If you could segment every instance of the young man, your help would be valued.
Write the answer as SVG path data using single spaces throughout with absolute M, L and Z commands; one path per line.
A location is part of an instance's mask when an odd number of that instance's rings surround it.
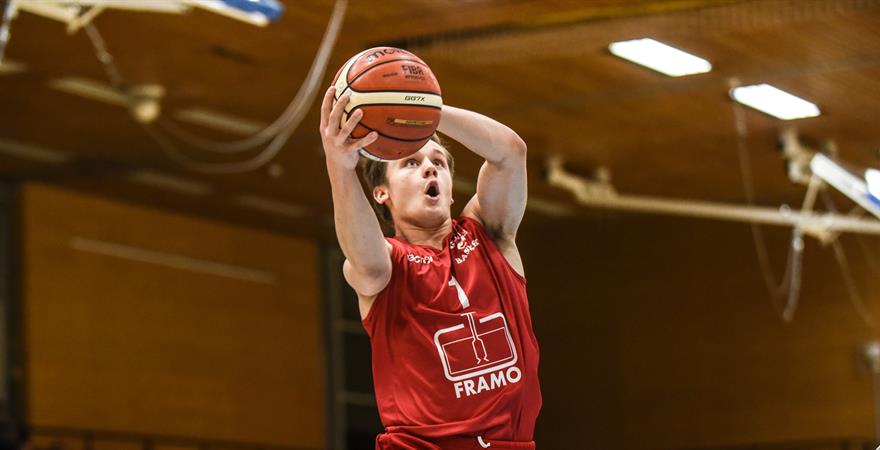
M 438 131 L 454 139 L 486 160 L 479 174 L 476 193 L 457 220 L 451 217 L 452 191 L 452 156 L 434 139 L 410 157 L 385 163 L 367 160 L 365 173 L 374 203 L 394 228 L 394 238 L 386 238 L 357 177 L 358 150 L 377 139 L 374 132 L 357 141 L 348 136 L 363 114 L 358 110 L 340 127 L 343 109 L 349 100 L 345 95 L 333 106 L 334 88 L 330 87 L 324 98 L 321 111 L 321 132 L 334 205 L 336 233 L 346 259 L 343 269 L 345 278 L 358 295 L 361 315 L 372 344 L 374 384 L 379 411 L 386 433 L 377 436 L 377 449 L 437 450 L 534 449 L 533 430 L 541 404 L 538 376 L 538 347 L 531 325 L 523 266 L 514 238 L 526 207 L 526 146 L 519 136 L 509 128 L 483 115 L 444 105 Z

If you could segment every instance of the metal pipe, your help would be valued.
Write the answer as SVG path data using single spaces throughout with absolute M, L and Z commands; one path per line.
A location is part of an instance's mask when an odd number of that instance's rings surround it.
M 565 189 L 573 193 L 581 205 L 617 210 L 670 215 L 782 226 L 800 226 L 806 234 L 822 238 L 830 233 L 839 232 L 847 232 L 880 235 L 880 221 L 860 218 L 831 213 L 822 214 L 773 208 L 691 200 L 667 199 L 655 197 L 617 194 L 609 187 L 595 183 L 565 171 L 557 161 L 551 161 L 548 167 L 548 184 Z

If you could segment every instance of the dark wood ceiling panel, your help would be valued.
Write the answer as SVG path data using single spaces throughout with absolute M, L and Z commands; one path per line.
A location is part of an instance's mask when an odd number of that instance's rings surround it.
M 409 47 L 428 62 L 440 80 L 446 102 L 489 114 L 519 131 L 530 145 L 530 191 L 536 197 L 571 203 L 568 195 L 546 185 L 540 176 L 543 160 L 561 153 L 573 169 L 586 173 L 598 166 L 608 167 L 620 192 L 731 201 L 743 200 L 732 104 L 726 95 L 733 77 L 744 83 L 768 82 L 818 103 L 824 114 L 818 118 L 784 123 L 747 108 L 748 146 L 760 202 L 797 202 L 803 190 L 787 181 L 776 145 L 779 130 L 792 125 L 813 142 L 835 140 L 843 157 L 859 165 L 880 165 L 880 82 L 880 0 L 669 0 L 535 1 L 463 0 L 350 1 L 343 28 L 324 78 L 326 84 L 346 58 L 368 46 L 386 42 Z M 84 32 L 68 35 L 60 23 L 22 12 L 15 21 L 7 57 L 27 64 L 27 72 L 0 76 L 0 137 L 68 152 L 75 160 L 66 164 L 38 163 L 0 152 L 1 174 L 63 183 L 74 187 L 272 229 L 328 236 L 329 191 L 317 128 L 318 100 L 269 168 L 233 175 L 208 175 L 191 172 L 172 161 L 125 109 L 49 89 L 49 80 L 73 75 L 107 83 L 107 76 Z M 227 141 L 242 138 L 175 120 L 180 109 L 198 107 L 263 123 L 274 121 L 298 91 L 318 48 L 334 4 L 331 0 L 285 1 L 286 13 L 279 22 L 262 29 L 198 10 L 183 16 L 107 11 L 95 21 L 126 82 L 163 85 L 162 117 L 199 136 Z M 611 56 L 606 47 L 613 41 L 650 36 L 699 55 L 714 63 L 711 73 L 679 78 L 668 77 Z M 211 185 L 211 194 L 198 199 L 132 184 L 125 175 L 144 169 Z M 245 210 L 232 201 L 240 195 L 253 195 L 305 208 L 312 221 Z M 479 168 L 479 159 L 451 143 L 462 179 L 474 178 Z M 181 149 L 194 158 L 210 160 L 209 154 L 180 144 Z

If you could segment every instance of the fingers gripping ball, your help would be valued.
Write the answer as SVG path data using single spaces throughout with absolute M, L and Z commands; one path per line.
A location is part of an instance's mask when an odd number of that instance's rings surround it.
M 378 132 L 378 139 L 360 151 L 363 156 L 378 160 L 391 160 L 403 158 L 417 152 L 430 138 L 438 126 L 441 114 L 442 100 L 439 84 L 428 66 L 417 56 L 405 50 L 391 47 L 376 47 L 361 52 L 349 59 L 337 73 L 334 81 L 336 101 L 345 94 L 350 94 L 350 100 L 344 111 L 342 123 L 356 110 L 362 110 L 363 117 L 351 133 L 351 138 L 360 139 L 372 131 Z

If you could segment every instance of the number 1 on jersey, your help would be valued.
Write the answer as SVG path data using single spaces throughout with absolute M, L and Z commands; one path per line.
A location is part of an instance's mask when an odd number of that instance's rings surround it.
M 455 286 L 457 292 L 458 298 L 464 309 L 469 307 L 469 300 L 463 289 L 458 282 L 454 276 L 452 276 L 448 284 L 450 286 Z

